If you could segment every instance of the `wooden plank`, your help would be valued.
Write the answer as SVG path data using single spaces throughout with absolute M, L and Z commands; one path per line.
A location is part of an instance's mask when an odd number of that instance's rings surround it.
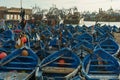
M 89 71 L 91 60 L 90 60 L 87 65 L 86 69 L 86 73 L 90 72 Z
M 114 67 L 114 65 L 91 65 L 89 66 L 96 67 Z
M 63 63 L 55 62 L 55 64 L 62 65 L 72 65 L 72 63 Z
M 116 72 L 112 71 L 90 71 L 90 73 L 94 73 L 105 74 L 114 74 Z
M 20 64 L 25 65 L 35 65 L 37 63 L 33 62 L 11 62 L 8 64 L 17 65 L 22 65 Z
M 108 62 L 108 63 L 113 62 L 111 60 L 103 59 L 99 60 L 101 61 Z M 90 61 L 94 62 L 98 62 L 98 60 L 97 59 L 93 59 Z
M 31 67 L 33 68 L 29 67 L 25 68 L 26 67 L 3 67 L 3 69 L 7 69 L 14 70 L 33 70 L 35 68 Z
M 69 59 L 73 60 L 73 58 L 71 57 L 60 57 L 64 59 Z
M 28 59 L 26 58 L 31 59 L 35 61 L 36 59 L 33 57 L 31 56 L 20 56 L 17 58 L 23 58 Z
M 22 73 L 16 72 L 12 71 L 14 72 L 4 72 L 0 73 L 1 74 L 2 74 L 0 77 L 0 79 L 7 80 L 17 80 L 15 79 L 19 80 L 22 80 L 26 78 L 26 76 L 30 75 L 29 74 L 24 72 Z
M 82 48 L 86 51 L 91 54 L 93 53 L 93 50 L 92 50 L 88 48 L 83 45 L 82 44 Z
M 18 57 L 19 56 L 21 55 L 19 54 L 15 56 L 4 62 L 1 61 L 0 64 L 0 66 L 2 66 L 10 62 L 14 59 Z M 3 60 L 4 60 L 4 59 L 3 58 Z
M 40 66 L 41 68 L 48 65 L 49 64 L 63 56 L 65 54 L 63 54 L 50 61 Z
M 57 73 L 64 74 L 68 74 L 74 71 L 76 69 L 72 68 L 60 67 L 43 67 L 42 70 L 44 73 Z

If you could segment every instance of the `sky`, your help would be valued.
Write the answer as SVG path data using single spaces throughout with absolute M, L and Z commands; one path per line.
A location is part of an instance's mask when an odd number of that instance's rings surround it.
M 82 12 L 82 11 L 98 11 L 99 10 L 99 8 L 102 8 L 103 10 L 108 10 L 112 6 L 112 7 L 114 10 L 120 10 L 120 0 L 22 0 L 22 6 L 23 6 L 23 8 L 29 8 L 32 9 L 32 7 L 36 5 L 39 6 L 40 8 L 42 8 L 42 9 L 49 9 L 50 7 L 52 7 L 53 4 L 55 4 L 57 8 L 62 9 L 62 8 L 69 9 L 69 8 L 74 7 L 76 6 L 78 8 L 78 10 Z M 0 0 L 0 6 L 7 6 L 7 7 L 18 7 L 18 8 L 21 7 L 21 4 L 20 3 L 21 0 Z

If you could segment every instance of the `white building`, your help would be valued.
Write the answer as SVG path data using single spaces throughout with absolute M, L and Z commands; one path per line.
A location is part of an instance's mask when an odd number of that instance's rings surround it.
M 20 20 L 20 9 L 22 8 L 15 8 L 11 7 L 13 8 L 0 7 L 0 19 L 11 20 Z M 25 9 L 25 20 L 29 20 L 32 14 L 32 9 Z

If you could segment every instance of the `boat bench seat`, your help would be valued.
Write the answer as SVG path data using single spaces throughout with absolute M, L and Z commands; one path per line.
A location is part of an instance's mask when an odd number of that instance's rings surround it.
M 103 59 L 99 61 L 103 61 L 107 63 L 105 64 L 112 62 L 111 60 L 110 60 Z M 98 62 L 98 60 L 97 59 L 93 59 L 92 58 L 91 63 Z
M 112 47 L 108 46 L 101 46 L 101 48 L 114 50 L 115 49 L 117 49 L 113 46 L 114 47 L 110 46 Z
M 20 56 L 17 58 L 22 58 L 29 59 L 36 60 L 34 57 L 30 56 Z
M 114 52 L 115 49 L 111 48 L 113 49 L 106 49 L 108 48 L 104 49 L 104 50 Z
M 76 69 L 72 68 L 60 67 L 43 67 L 42 70 L 44 73 L 53 73 L 64 74 L 68 74 L 74 71 Z
M 4 67 L 5 69 L 16 70 L 33 70 L 35 68 L 30 68 L 18 67 Z
M 21 64 L 22 65 L 35 65 L 37 63 L 33 62 L 11 62 L 8 64 L 19 65 Z
M 67 59 L 74 60 L 72 57 L 60 57 L 63 59 Z
M 90 74 L 115 74 L 117 72 L 111 71 L 89 71 Z
M 63 65 L 74 65 L 71 63 L 64 63 L 54 62 L 54 64 Z
M 92 67 L 114 67 L 114 65 L 89 65 Z
M 107 47 L 111 48 L 115 48 L 115 46 L 111 45 L 101 45 L 101 47 L 104 47 L 109 48 Z

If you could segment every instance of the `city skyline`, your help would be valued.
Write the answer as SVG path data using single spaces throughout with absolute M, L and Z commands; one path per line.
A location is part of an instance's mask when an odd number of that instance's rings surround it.
M 28 8 L 32 9 L 32 7 L 34 7 L 36 5 L 40 7 L 42 9 L 50 9 L 48 8 L 52 7 L 53 4 L 56 5 L 57 8 L 61 9 L 63 8 L 67 9 L 69 8 L 77 6 L 75 7 L 77 7 L 79 11 L 98 11 L 100 7 L 101 8 L 104 10 L 108 10 L 111 6 L 114 10 L 120 10 L 119 7 L 120 9 L 120 4 L 119 6 L 120 0 L 88 0 L 90 1 L 86 0 L 62 0 L 62 1 L 60 0 L 0 0 L 0 4 L 1 6 L 12 7 L 16 7 L 20 8 L 21 6 L 21 5 L 20 1 L 22 1 L 22 7 L 24 8 Z

